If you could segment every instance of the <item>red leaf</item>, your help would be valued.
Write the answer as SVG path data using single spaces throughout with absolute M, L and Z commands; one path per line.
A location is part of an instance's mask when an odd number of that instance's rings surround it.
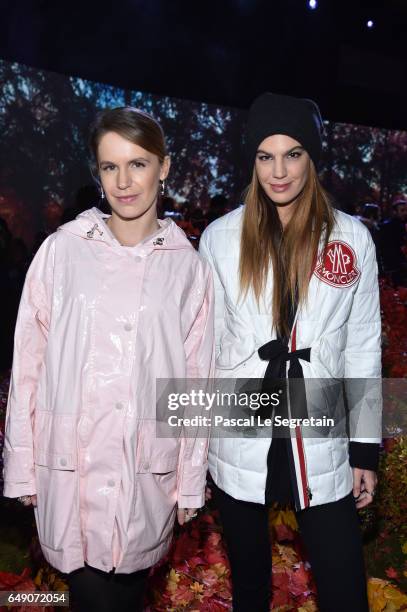
M 394 568 L 390 566 L 390 567 L 385 570 L 386 575 L 390 578 L 393 579 L 397 579 L 399 578 L 398 573 Z
M 225 561 L 225 557 L 222 553 L 221 551 L 211 551 L 213 552 L 209 552 L 206 556 L 206 559 L 209 564 L 214 564 L 219 563 L 226 564 Z
M 273 573 L 272 579 L 273 589 L 281 589 L 285 591 L 288 591 L 289 579 L 289 577 L 285 570 L 284 572 L 279 572 Z
M 29 568 L 25 568 L 20 575 L 7 572 L 0 572 L 0 588 L 3 590 L 16 590 L 17 587 L 19 591 L 20 590 L 37 590 L 30 576 L 31 573 Z
M 274 609 L 275 608 L 279 606 L 284 606 L 290 603 L 290 599 L 288 591 L 285 589 L 275 589 L 273 592 L 272 602 L 273 604 Z
M 195 556 L 191 557 L 187 560 L 188 564 L 191 569 L 195 569 L 197 566 L 206 564 L 205 563 L 205 559 L 203 557 L 199 556 Z
M 279 542 L 286 541 L 292 541 L 296 538 L 296 534 L 291 528 L 284 524 L 279 524 L 275 526 L 274 527 L 277 541 Z
M 196 540 L 192 539 L 188 533 L 184 532 L 179 536 L 177 542 L 176 540 L 175 547 L 173 553 L 173 561 L 177 564 L 185 561 L 192 557 L 197 555 L 198 551 L 198 544 Z

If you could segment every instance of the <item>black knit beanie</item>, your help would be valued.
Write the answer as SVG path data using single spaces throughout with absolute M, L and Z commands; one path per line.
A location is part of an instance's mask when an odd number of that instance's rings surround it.
M 246 130 L 245 146 L 248 162 L 252 170 L 255 161 L 255 157 L 260 143 L 266 138 L 275 134 L 282 134 L 287 135 L 298 141 L 308 153 L 317 168 L 321 156 L 323 123 L 317 104 L 311 100 L 270 93 L 264 93 L 257 98 L 250 108 Z

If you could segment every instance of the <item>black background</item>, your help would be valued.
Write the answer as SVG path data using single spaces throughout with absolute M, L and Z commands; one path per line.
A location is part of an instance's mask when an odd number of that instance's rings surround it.
M 51 0 L 3 0 L 1 4 L 0 57 L 38 67 L 137 90 L 247 109 L 256 94 L 266 90 L 315 98 L 321 106 L 323 116 L 330 120 L 407 130 L 407 96 L 406 91 L 407 59 L 405 34 L 407 30 L 407 3 L 403 0 L 319 0 L 318 10 L 309 11 L 306 0 L 223 0 L 202 2 L 159 0 L 117 0 L 113 2 L 66 2 Z M 365 26 L 368 19 L 375 20 L 375 27 L 370 30 Z

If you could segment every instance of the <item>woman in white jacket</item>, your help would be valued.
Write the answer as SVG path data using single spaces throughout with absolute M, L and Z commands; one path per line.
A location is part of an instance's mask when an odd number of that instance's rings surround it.
M 267 93 L 257 98 L 250 110 L 246 135 L 246 150 L 253 176 L 245 193 L 244 205 L 212 223 L 201 237 L 200 252 L 211 263 L 215 278 L 216 302 L 217 377 L 262 379 L 295 378 L 296 387 L 286 402 L 287 415 L 303 417 L 312 412 L 310 397 L 324 397 L 325 405 L 316 406 L 320 414 L 334 409 L 328 398 L 334 380 L 345 379 L 350 440 L 342 421 L 326 435 L 312 436 L 299 424 L 283 437 L 274 426 L 268 437 L 247 438 L 213 436 L 209 453 L 209 469 L 212 477 L 215 500 L 219 508 L 231 564 L 234 612 L 269 611 L 270 600 L 271 558 L 267 516 L 271 501 L 293 504 L 316 582 L 320 612 L 363 612 L 368 610 L 365 572 L 357 511 L 371 502 L 375 491 L 380 436 L 381 404 L 378 384 L 381 373 L 380 316 L 375 247 L 366 228 L 357 220 L 332 208 L 315 172 L 322 151 L 322 122 L 317 105 L 311 101 Z M 314 393 L 323 378 L 322 392 Z

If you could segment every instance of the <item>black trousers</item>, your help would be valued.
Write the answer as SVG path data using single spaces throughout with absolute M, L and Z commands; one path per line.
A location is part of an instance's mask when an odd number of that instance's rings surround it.
M 119 610 L 123 612 L 142 612 L 144 592 L 150 568 L 127 574 L 103 571 L 87 565 L 66 575 L 70 593 L 70 604 L 73 612 L 115 612 Z
M 308 555 L 317 588 L 319 612 L 368 612 L 367 590 L 360 525 L 352 492 L 347 496 L 338 501 L 304 509 L 296 513 L 302 539 Z M 271 550 L 268 526 L 268 506 L 234 499 L 213 484 L 214 500 L 219 510 L 231 568 L 234 612 L 269 612 L 271 595 Z

